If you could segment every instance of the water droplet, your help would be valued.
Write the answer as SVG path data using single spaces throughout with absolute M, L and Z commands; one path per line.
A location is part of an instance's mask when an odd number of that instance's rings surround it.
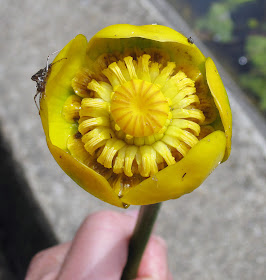
M 125 209 L 129 207 L 131 205 L 123 203 L 123 206 Z
M 247 64 L 248 60 L 247 57 L 243 56 L 242 56 L 240 57 L 239 57 L 238 61 L 239 65 L 243 66 Z
M 151 176 L 152 181 L 154 181 L 156 189 L 157 187 L 158 189 L 158 179 L 155 174 Z
M 158 182 L 158 177 L 157 179 L 156 175 L 152 175 L 152 177 L 151 177 L 153 181 Z

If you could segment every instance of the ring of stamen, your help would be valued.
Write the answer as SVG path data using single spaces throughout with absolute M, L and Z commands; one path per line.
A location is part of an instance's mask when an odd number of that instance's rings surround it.
M 135 60 L 130 55 L 108 65 L 98 76 L 85 69 L 78 72 L 72 83 L 76 95 L 82 98 L 79 107 L 79 117 L 78 126 L 80 137 L 70 139 L 68 146 L 70 153 L 79 160 L 105 177 L 119 194 L 123 193 L 119 187 L 121 183 L 123 188 L 128 186 L 129 182 L 138 183 L 147 177 L 152 176 L 168 165 L 171 165 L 183 158 L 193 146 L 204 136 L 212 131 L 212 126 L 206 126 L 205 117 L 201 107 L 214 118 L 213 105 L 206 97 L 205 93 L 198 96 L 196 92 L 195 82 L 182 71 L 177 71 L 175 62 L 163 63 L 164 67 L 156 61 L 150 61 L 151 55 L 143 54 Z M 69 121 L 73 116 L 65 109 L 67 116 L 62 116 Z M 205 128 L 203 133 L 201 129 L 203 123 Z M 153 58 L 158 56 L 152 54 Z M 76 114 L 74 121 L 77 121 Z

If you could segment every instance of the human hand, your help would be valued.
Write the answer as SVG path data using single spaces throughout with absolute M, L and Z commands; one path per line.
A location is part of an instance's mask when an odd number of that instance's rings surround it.
M 129 241 L 133 231 L 136 221 L 136 217 L 121 213 L 109 211 L 101 211 L 88 216 L 82 224 L 72 242 L 67 242 L 45 250 L 37 254 L 31 262 L 25 280 L 117 280 L 121 279 L 122 272 L 127 260 Z M 152 235 L 148 243 L 141 262 L 136 280 L 142 280 L 146 279 L 155 280 L 171 280 L 172 278 L 168 270 L 167 257 L 167 252 L 165 242 L 158 236 Z

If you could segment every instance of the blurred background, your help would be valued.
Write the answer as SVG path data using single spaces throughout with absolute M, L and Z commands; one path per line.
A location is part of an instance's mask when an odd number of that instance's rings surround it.
M 200 1 L 190 0 L 186 1 L 176 0 L 169 0 L 174 5 L 185 20 L 194 31 L 200 40 L 215 52 L 217 58 L 222 62 L 227 71 L 231 74 L 247 95 L 250 101 L 255 104 L 262 114 L 266 117 L 266 67 L 265 63 L 266 59 L 266 1 L 262 0 L 212 0 Z
M 266 179 L 265 175 L 266 139 L 265 111 L 266 107 L 266 81 L 265 77 L 266 31 L 265 1 L 261 0 L 186 1 L 176 0 L 137 0 L 133 1 L 119 0 L 59 0 L 55 2 L 51 0 L 32 1 L 0 0 L 0 59 L 0 151 L 1 161 L 0 176 L 0 280 L 23 279 L 28 265 L 33 255 L 45 248 L 72 239 L 79 226 L 86 216 L 93 212 L 106 209 L 125 211 L 108 205 L 91 196 L 79 187 L 58 167 L 47 148 L 38 112 L 34 103 L 35 85 L 30 79 L 32 75 L 45 66 L 47 56 L 65 45 L 80 32 L 89 38 L 102 28 L 111 24 L 124 23 L 139 25 L 156 23 L 171 27 L 188 37 L 192 37 L 195 43 L 206 56 L 210 56 L 214 59 L 228 91 L 233 114 L 233 138 L 232 153 L 228 161 L 217 168 L 199 189 L 176 200 L 164 202 L 155 231 L 166 240 L 169 250 L 169 265 L 175 279 L 222 280 L 227 279 L 260 280 L 266 278 Z

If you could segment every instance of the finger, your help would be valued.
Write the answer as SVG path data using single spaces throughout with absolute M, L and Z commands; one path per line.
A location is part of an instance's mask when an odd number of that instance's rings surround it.
M 163 280 L 168 280 L 169 278 L 169 272 L 167 260 L 167 250 L 166 245 L 164 240 L 157 236 L 152 235 L 148 243 L 142 258 L 138 272 L 138 280 L 142 279 Z
M 61 266 L 70 247 L 71 242 L 67 242 L 50 248 L 42 251 L 33 257 L 28 269 L 25 280 L 39 280 L 45 277 L 47 277 L 44 279 L 51 280 L 55 279 Z
M 168 278 L 166 279 L 171 280 L 173 280 L 173 277 L 171 273 L 170 272 L 169 270 L 168 274 Z
M 128 243 L 136 221 L 136 218 L 125 214 L 108 211 L 94 213 L 88 217 L 78 231 L 74 239 L 71 247 L 64 263 L 58 277 L 58 280 L 74 280 L 84 279 L 97 280 L 101 279 L 112 280 L 116 280 L 121 278 L 122 270 L 126 263 L 128 250 Z

